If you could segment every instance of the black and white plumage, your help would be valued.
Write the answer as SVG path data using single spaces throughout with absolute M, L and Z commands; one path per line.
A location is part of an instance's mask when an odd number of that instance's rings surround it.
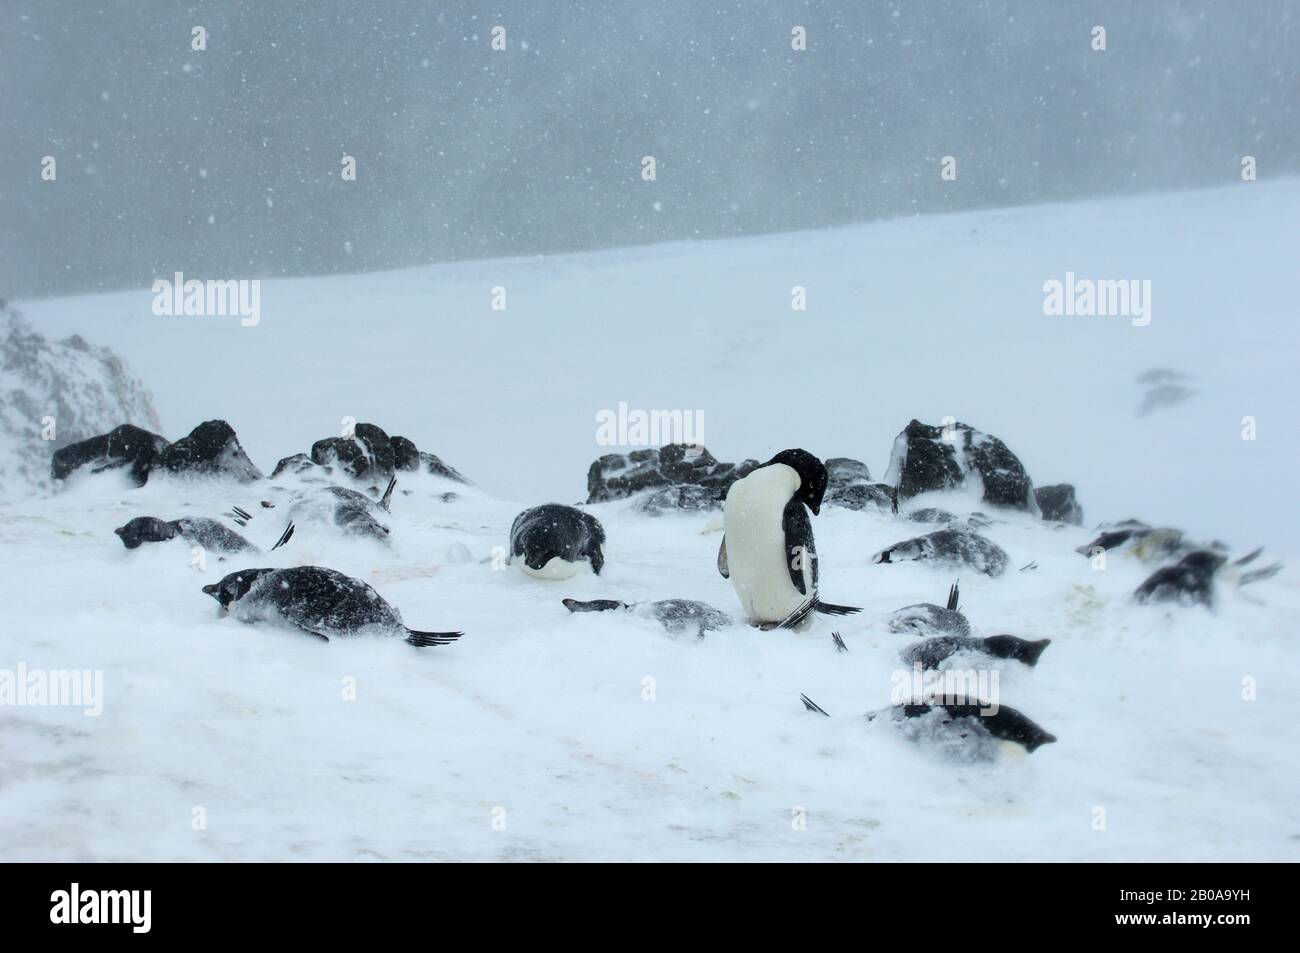
M 288 505 L 288 515 L 297 525 L 314 524 L 334 527 L 351 536 L 373 539 L 385 543 L 389 542 L 390 530 L 387 507 L 383 504 L 391 497 L 392 482 L 384 499 L 378 502 L 355 490 L 335 485 L 324 486 L 310 490 L 292 499 Z
M 818 595 L 819 572 L 814 538 L 808 511 L 818 515 L 828 480 L 826 468 L 819 459 L 801 448 L 783 451 L 730 486 L 724 505 L 724 536 L 718 553 L 718 571 L 731 581 L 747 617 L 755 625 L 797 627 L 815 611 L 838 616 L 861 610 L 822 602 Z
M 924 636 L 947 636 L 966 637 L 971 635 L 971 626 L 965 616 L 958 610 L 959 588 L 956 582 L 951 588 L 946 606 L 924 603 L 904 607 L 890 614 L 888 624 L 891 631 Z
M 461 637 L 463 632 L 425 632 L 407 628 L 399 612 L 365 582 L 324 567 L 303 566 L 283 569 L 253 568 L 229 574 L 219 582 L 203 587 L 203 592 L 215 598 L 228 613 L 246 623 L 264 622 L 297 630 L 324 640 L 369 635 L 404 637 L 408 643 L 422 647 L 449 643 Z
M 1056 742 L 1057 738 L 1017 710 L 1008 706 L 991 706 L 978 702 L 963 701 L 951 703 L 916 703 L 899 705 L 867 716 L 870 721 L 881 715 L 885 716 L 900 729 L 909 740 L 936 748 L 948 755 L 965 760 L 988 760 L 996 757 L 1003 742 L 1013 742 L 1031 753 L 1043 745 Z
M 595 517 L 572 506 L 551 503 L 533 507 L 519 514 L 513 522 L 509 539 L 510 562 L 517 561 L 524 572 L 539 578 L 560 579 L 572 577 L 581 561 L 588 562 L 593 573 L 598 575 L 603 567 L 605 535 L 603 528 Z
M 671 633 L 690 632 L 702 638 L 706 632 L 726 627 L 735 623 L 732 617 L 706 603 L 692 600 L 678 599 L 661 600 L 646 604 L 630 604 L 615 600 L 600 600 L 582 601 L 564 598 L 563 603 L 571 612 L 590 612 L 620 610 L 629 611 L 641 616 L 654 619 Z
M 127 549 L 134 549 L 147 542 L 161 542 L 180 537 L 189 542 L 214 552 L 225 553 L 260 553 L 261 549 L 241 535 L 215 520 L 201 517 L 188 517 L 167 521 L 152 517 L 136 517 L 114 531 Z M 290 523 L 272 550 L 284 545 L 294 533 L 294 525 Z
M 942 662 L 953 656 L 961 654 L 976 654 L 1019 661 L 1030 667 L 1036 666 L 1039 657 L 1050 643 L 1051 639 L 1026 640 L 1010 635 L 1003 635 L 981 638 L 948 635 L 928 638 L 913 643 L 900 650 L 900 657 L 908 666 L 919 665 L 926 670 L 937 669 Z

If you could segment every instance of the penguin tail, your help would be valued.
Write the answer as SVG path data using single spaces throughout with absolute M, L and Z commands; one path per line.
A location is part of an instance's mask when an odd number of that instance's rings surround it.
M 830 717 L 828 713 L 814 702 L 805 694 L 801 694 L 800 699 L 806 710 L 818 713 L 826 717 Z
M 451 632 L 428 632 L 407 629 L 406 643 L 419 647 L 426 647 L 449 644 L 461 638 L 465 633 L 459 631 Z
M 857 613 L 862 611 L 861 607 L 846 606 L 823 602 L 820 600 L 814 600 L 812 608 L 818 613 L 835 616 L 843 616 Z
M 1255 560 L 1263 551 L 1263 547 L 1259 547 L 1245 556 L 1233 562 L 1232 565 L 1239 567 L 1246 565 Z
M 949 610 L 954 611 L 958 609 L 959 597 L 959 578 L 950 588 L 946 608 Z
M 396 483 L 396 477 L 392 475 L 384 493 L 377 504 L 386 511 L 390 511 L 391 499 Z
M 1238 586 L 1244 586 L 1254 582 L 1269 578 L 1279 573 L 1283 566 L 1283 562 L 1278 562 L 1268 566 L 1242 573 L 1238 581 Z
M 288 543 L 295 531 L 295 524 L 290 522 L 279 539 L 271 549 L 273 551 Z

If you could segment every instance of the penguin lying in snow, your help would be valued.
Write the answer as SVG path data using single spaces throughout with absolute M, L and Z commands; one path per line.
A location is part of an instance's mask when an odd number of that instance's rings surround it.
M 996 756 L 1003 743 L 1010 742 L 1021 746 L 1030 754 L 1043 745 L 1056 742 L 1057 738 L 1017 710 L 1006 706 L 991 708 L 980 702 L 963 703 L 911 704 L 898 705 L 866 716 L 870 722 L 881 716 L 889 716 L 909 740 L 936 746 L 946 753 L 972 760 L 989 760 Z
M 1030 754 L 1043 745 L 1056 742 L 1057 738 L 1017 710 L 1006 706 L 991 706 L 978 701 L 963 700 L 950 702 L 907 703 L 868 713 L 865 717 L 868 722 L 887 721 L 899 729 L 908 740 L 937 748 L 949 755 L 968 760 L 993 760 L 1005 742 L 1015 743 Z M 830 717 L 827 712 L 805 695 L 800 695 L 801 700 L 806 710 Z
M 413 630 L 406 627 L 399 612 L 382 598 L 372 587 L 362 581 L 323 567 L 304 566 L 284 569 L 256 568 L 229 574 L 217 583 L 204 586 L 202 591 L 217 600 L 226 612 L 246 623 L 265 622 L 295 629 L 326 641 L 332 638 L 370 635 L 401 636 L 410 644 L 420 647 L 447 644 L 460 638 L 463 632 L 429 632 Z
M 860 612 L 860 608 L 822 602 L 817 593 L 819 573 L 812 527 L 805 507 L 817 516 L 829 481 L 826 468 L 818 458 L 802 449 L 784 450 L 731 485 L 724 503 L 724 537 L 719 548 L 718 571 L 731 581 L 747 617 L 758 628 L 798 627 L 815 611 L 834 616 Z
M 225 553 L 261 553 L 260 549 L 241 535 L 215 520 L 204 518 L 185 518 L 169 521 L 151 517 L 136 517 L 114 531 L 127 549 L 134 549 L 147 542 L 160 542 L 179 537 L 211 551 Z M 294 533 L 294 524 L 290 522 L 277 542 L 271 547 L 272 551 L 286 544 Z
M 957 610 L 959 595 L 958 583 L 954 583 L 950 590 L 946 607 L 925 603 L 908 606 L 891 613 L 888 624 L 891 631 L 926 636 L 970 636 L 971 626 L 963 614 Z
M 706 603 L 691 600 L 675 599 L 660 600 L 646 605 L 630 604 L 615 600 L 601 600 L 583 601 L 567 598 L 561 601 L 570 612 L 592 612 L 618 610 L 631 611 L 640 616 L 656 619 L 668 632 L 695 632 L 699 638 L 703 638 L 706 631 L 719 629 L 734 624 L 734 619 Z
M 599 521 L 589 514 L 571 506 L 551 503 L 531 508 L 519 514 L 512 524 L 509 539 L 510 562 L 519 559 L 523 571 L 538 578 L 563 579 L 573 576 L 580 561 L 587 561 L 593 573 L 599 575 L 604 563 L 603 546 L 605 542 L 605 533 Z
M 954 655 L 972 653 L 1020 661 L 1031 667 L 1035 666 L 1039 657 L 1052 640 L 1046 639 L 1032 641 L 1005 634 L 984 638 L 971 637 L 971 625 L 957 609 L 959 598 L 959 585 L 955 582 L 950 590 L 946 608 L 926 603 L 906 607 L 891 614 L 888 625 L 892 631 L 922 635 L 927 637 L 902 649 L 899 655 L 908 666 L 919 664 L 925 670 L 936 669 L 941 662 Z
M 335 485 L 331 485 L 313 489 L 290 500 L 288 510 L 290 518 L 299 523 L 307 521 L 336 526 L 348 535 L 366 537 L 388 544 L 390 532 L 387 516 L 396 479 L 392 477 L 382 498 L 377 502 L 355 490 Z
M 924 639 L 900 650 L 900 658 L 910 666 L 919 664 L 924 670 L 937 669 L 940 663 L 954 655 L 972 653 L 1019 661 L 1030 667 L 1035 666 L 1041 654 L 1051 643 L 1050 639 L 1031 641 L 1008 635 L 999 635 L 986 638 L 951 636 L 941 636 Z
M 1242 573 L 1236 571 L 1257 558 L 1262 551 L 1258 549 L 1229 565 L 1225 555 L 1209 550 L 1194 550 L 1174 564 L 1157 569 L 1134 591 L 1134 597 L 1139 603 L 1158 602 L 1174 602 L 1184 606 L 1200 605 L 1213 609 L 1216 599 L 1215 580 L 1228 574 L 1239 587 L 1277 574 L 1283 566 L 1280 562 Z

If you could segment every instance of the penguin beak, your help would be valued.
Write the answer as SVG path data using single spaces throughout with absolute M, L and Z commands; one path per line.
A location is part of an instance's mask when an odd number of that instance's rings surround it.
M 201 588 L 203 592 L 215 598 L 219 598 L 219 584 L 210 584 Z
M 815 515 L 819 515 L 820 509 L 820 503 L 811 507 L 812 513 Z

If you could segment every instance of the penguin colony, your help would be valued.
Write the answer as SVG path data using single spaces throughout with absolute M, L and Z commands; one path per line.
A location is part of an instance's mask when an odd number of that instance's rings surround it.
M 818 516 L 828 484 L 827 466 L 807 450 L 789 448 L 730 484 L 723 506 L 723 536 L 717 556 L 717 571 L 731 583 L 747 623 L 760 630 L 808 630 L 816 615 L 846 616 L 862 610 L 822 599 L 812 517 Z M 464 633 L 410 629 L 399 612 L 368 584 L 323 566 L 244 568 L 202 588 L 227 614 L 242 622 L 279 627 L 323 641 L 368 636 L 396 637 L 417 648 L 451 644 Z M 980 696 L 944 690 L 904 698 L 865 718 L 895 724 L 909 740 L 930 742 L 968 758 L 993 757 L 1002 745 L 1015 744 L 1030 752 L 1057 739 L 1017 710 Z M 898 652 L 902 662 L 917 673 L 941 673 L 963 657 L 985 667 L 1005 662 L 1033 668 L 1051 641 L 1004 634 L 979 636 L 959 608 L 959 588 L 954 583 L 944 606 L 923 603 L 900 608 L 887 617 L 889 631 L 917 638 Z M 524 510 L 509 529 L 508 562 L 534 579 L 569 579 L 583 568 L 598 577 L 605 563 L 605 532 L 597 518 L 573 506 L 551 503 Z M 377 501 L 353 489 L 330 485 L 294 493 L 286 504 L 287 523 L 270 551 L 288 544 L 299 523 L 387 545 L 391 530 L 387 519 L 396 482 L 393 478 Z M 1115 526 L 1079 552 L 1087 555 L 1095 547 L 1141 546 L 1184 559 L 1154 575 L 1137 594 L 1139 601 L 1161 597 L 1163 588 L 1178 586 L 1207 603 L 1211 577 L 1226 562 L 1139 523 Z M 261 548 L 214 519 L 136 517 L 114 531 L 128 550 L 178 537 L 226 557 L 261 554 Z M 566 597 L 562 604 L 572 613 L 624 612 L 659 623 L 667 632 L 704 638 L 705 633 L 737 624 L 731 615 L 703 602 L 672 598 L 639 605 L 612 599 L 581 601 Z M 225 515 L 245 530 L 254 516 L 237 506 Z M 807 711 L 830 716 L 806 694 L 800 698 Z M 849 651 L 840 633 L 831 633 L 838 651 Z M 1233 564 L 1241 567 L 1256 558 L 1258 551 Z

